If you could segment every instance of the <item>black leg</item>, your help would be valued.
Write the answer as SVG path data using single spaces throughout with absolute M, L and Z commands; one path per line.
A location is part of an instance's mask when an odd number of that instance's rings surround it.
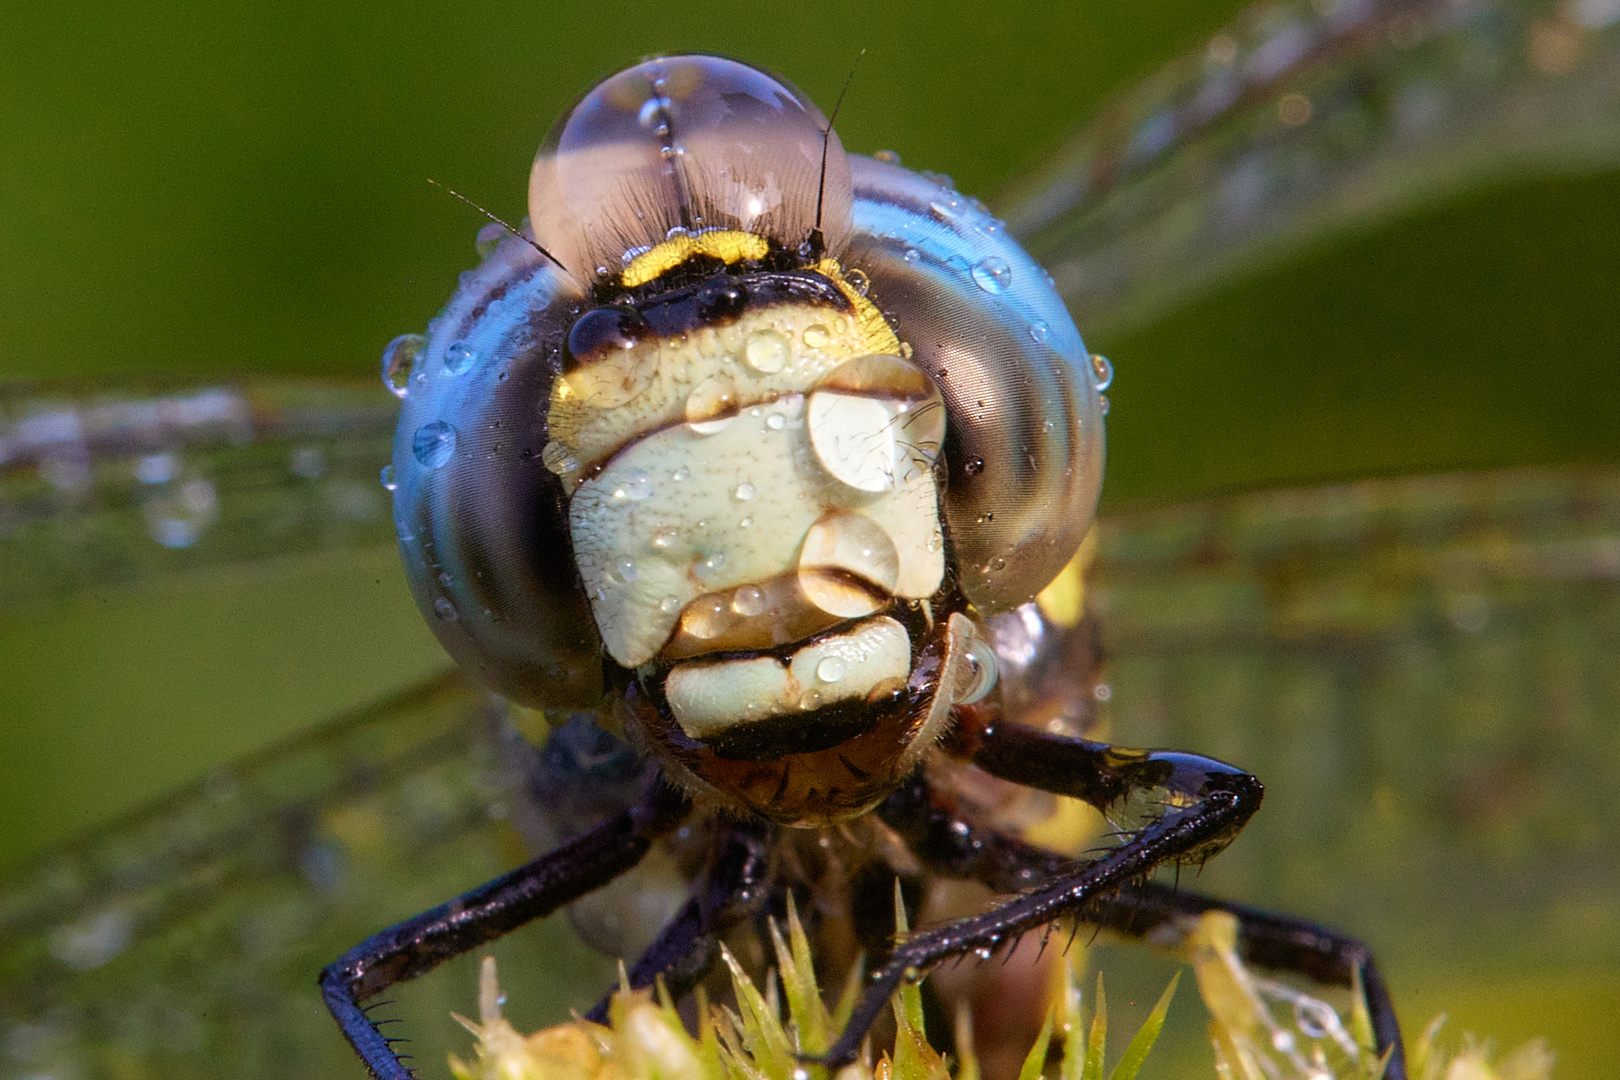
M 1146 875 L 1161 863 L 1205 860 L 1225 846 L 1259 806 L 1263 789 L 1255 777 L 1212 759 L 1181 753 L 1132 751 L 1002 723 L 968 732 L 951 748 L 990 773 L 1021 784 L 1085 799 L 1099 806 L 1112 806 L 1139 789 L 1163 791 L 1162 813 L 1094 863 L 1071 863 L 1062 873 L 990 911 L 909 937 L 875 970 L 842 1035 L 825 1057 L 829 1065 L 840 1066 L 854 1060 L 865 1034 L 909 971 L 922 971 L 941 960 L 970 953 L 986 954 L 1029 930 L 1083 910 L 1097 897 Z
M 445 960 L 464 953 L 551 912 L 610 881 L 641 860 L 653 840 L 671 831 L 692 810 L 688 798 L 655 778 L 641 805 L 619 814 L 531 862 L 434 909 L 383 931 L 352 949 L 324 970 L 319 980 L 325 1002 L 347 1038 L 373 1075 L 383 1080 L 406 1080 L 412 1076 L 362 1009 L 360 1002 L 399 982 L 419 976 Z
M 1390 1053 L 1384 1080 L 1406 1080 L 1404 1045 L 1392 1003 L 1369 948 L 1359 940 L 1305 920 L 1176 889 L 1160 883 L 1148 882 L 1124 886 L 1113 896 L 1100 898 L 1082 915 L 1086 920 L 1131 936 L 1145 937 L 1164 925 L 1215 910 L 1231 913 L 1238 921 L 1238 950 L 1242 959 L 1257 966 L 1298 973 L 1326 985 L 1352 986 L 1359 975 L 1379 1054 Z
M 1385 1080 L 1406 1080 L 1404 1050 L 1395 1012 L 1369 949 L 1359 941 L 1307 921 L 1226 902 L 1152 882 L 1134 882 L 1094 897 L 1075 915 L 1082 920 L 1136 938 L 1148 937 L 1165 926 L 1214 910 L 1229 912 L 1239 921 L 1238 951 L 1245 961 L 1262 967 L 1299 973 L 1326 985 L 1352 986 L 1358 973 L 1371 1019 L 1378 1052 L 1391 1054 Z M 1077 863 L 996 831 L 976 826 L 933 797 L 920 776 L 895 792 L 877 811 L 929 868 L 940 874 L 977 879 L 998 892 L 1019 892 L 1075 872 Z
M 702 885 L 628 972 L 631 987 L 638 989 L 652 986 L 661 975 L 674 999 L 679 1000 L 701 981 L 717 953 L 718 935 L 751 915 L 763 903 L 771 829 L 763 823 L 743 821 L 727 825 Z M 593 1008 L 586 1018 L 599 1023 L 607 1023 L 610 993 Z

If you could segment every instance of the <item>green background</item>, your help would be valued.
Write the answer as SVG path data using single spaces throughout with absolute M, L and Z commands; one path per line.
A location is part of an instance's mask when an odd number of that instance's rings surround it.
M 384 342 L 425 325 L 473 257 L 474 214 L 424 182 L 432 176 L 511 218 L 521 217 L 529 161 L 554 117 L 597 79 L 648 51 L 717 50 L 781 72 L 828 108 L 860 50 L 867 51 L 838 125 L 848 148 L 897 150 L 907 165 L 950 173 L 963 191 L 988 196 L 1039 158 L 1114 89 L 1204 40 L 1240 7 L 1211 0 L 1099 0 L 1085 5 L 495 4 L 14 4 L 0 26 L 0 378 L 111 377 L 136 372 L 277 372 L 373 380 Z M 1611 175 L 1508 183 L 1330 240 L 1205 298 L 1125 339 L 1088 341 L 1116 361 L 1106 502 L 1113 505 L 1244 485 L 1389 471 L 1620 457 L 1620 255 L 1620 178 Z M 0 866 L 14 863 L 227 760 L 443 666 L 386 550 L 351 559 L 296 562 L 0 615 Z

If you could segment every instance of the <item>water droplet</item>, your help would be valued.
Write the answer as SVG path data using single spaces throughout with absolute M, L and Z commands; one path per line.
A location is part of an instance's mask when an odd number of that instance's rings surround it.
M 974 456 L 968 458 L 964 463 L 964 470 L 968 476 L 976 476 L 984 472 L 985 464 L 982 457 Z
M 662 612 L 666 614 L 672 614 L 679 610 L 681 604 L 679 598 L 673 595 L 667 595 L 659 602 L 659 607 Z
M 854 267 L 845 271 L 845 279 L 859 296 L 867 296 L 870 286 L 870 278 L 862 271 Z
M 972 268 L 971 276 L 976 285 L 985 292 L 995 294 L 1003 293 L 1011 283 L 1012 272 L 1008 263 L 999 257 L 991 256 L 982 260 Z
M 789 341 L 784 335 L 774 330 L 764 329 L 755 331 L 748 335 L 743 348 L 743 361 L 750 368 L 759 373 L 768 374 L 780 372 L 785 368 L 789 357 Z
M 825 348 L 832 343 L 832 335 L 826 326 L 818 323 L 808 326 L 803 333 L 803 341 L 808 348 L 817 349 Z
M 725 565 L 726 559 L 723 553 L 716 552 L 705 557 L 698 562 L 695 568 L 696 575 L 702 579 L 708 579 L 718 575 Z
M 543 448 L 541 454 L 542 462 L 547 469 L 557 475 L 565 476 L 578 470 L 578 463 L 566 445 L 556 440 L 551 440 Z
M 931 553 L 939 552 L 943 546 L 943 537 L 941 532 L 936 530 L 931 533 L 926 544 L 927 550 Z
M 692 431 L 702 435 L 711 435 L 723 429 L 734 419 L 738 400 L 737 388 L 729 379 L 719 376 L 713 376 L 703 381 L 689 394 L 685 404 L 686 419 Z
M 915 264 L 920 260 L 921 256 L 919 251 L 914 248 L 908 248 L 903 255 L 903 261 L 909 264 Z
M 816 690 L 811 690 L 803 693 L 798 700 L 798 705 L 801 711 L 812 711 L 819 707 L 822 700 L 822 696 L 820 692 Z
M 827 656 L 820 660 L 816 668 L 816 677 L 821 681 L 829 684 L 836 683 L 842 679 L 846 673 L 847 665 L 842 658 L 835 656 Z
M 650 538 L 654 547 L 664 550 L 671 549 L 676 543 L 680 534 L 676 528 L 667 526 L 656 529 Z
M 630 468 L 621 473 L 611 494 L 614 499 L 638 502 L 645 500 L 655 492 L 651 477 L 640 468 Z
M 625 555 L 614 559 L 609 572 L 611 579 L 620 584 L 631 584 L 639 578 L 639 568 L 636 562 L 632 557 Z
M 974 951 L 975 957 L 982 961 L 986 961 L 990 959 L 992 955 L 991 949 L 984 947 L 980 947 Z
M 435 602 L 435 612 L 438 618 L 447 622 L 456 621 L 459 617 L 459 612 L 455 605 L 446 597 L 438 597 Z
M 446 348 L 444 356 L 444 367 L 450 374 L 458 375 L 468 370 L 473 364 L 477 357 L 476 351 L 464 341 L 457 341 Z
M 382 358 L 382 380 L 391 393 L 403 399 L 407 394 L 410 375 L 417 357 L 427 343 L 426 336 L 419 334 L 403 334 L 393 339 L 385 349 Z
M 671 475 L 672 480 L 679 482 L 689 479 L 690 475 L 690 468 L 684 465 L 677 468 Z
M 150 537 L 161 546 L 173 549 L 183 549 L 195 545 L 218 517 L 218 499 L 216 489 L 211 481 L 199 478 L 186 481 L 175 490 L 170 490 L 147 501 L 142 508 Z
M 1028 327 L 1029 335 L 1032 341 L 1038 344 L 1044 344 L 1049 340 L 1050 328 L 1048 324 L 1041 320 L 1032 320 Z
M 380 474 L 380 480 L 383 487 L 390 492 L 398 489 L 393 466 L 391 463 L 382 467 Z
M 505 227 L 495 222 L 488 222 L 479 229 L 475 237 L 475 250 L 480 259 L 486 258 L 494 251 L 506 234 Z
M 876 160 L 895 165 L 901 165 L 901 160 L 900 155 L 896 152 L 891 150 L 878 150 L 871 155 Z
M 445 588 L 449 588 L 454 584 L 454 580 L 451 574 L 447 571 L 441 571 L 437 577 L 439 584 Z
M 134 475 L 139 482 L 150 485 L 163 484 L 175 479 L 181 472 L 181 462 L 179 456 L 171 452 L 144 455 L 138 459 L 134 468 Z
M 457 432 L 450 424 L 443 421 L 432 421 L 417 428 L 412 440 L 413 455 L 425 468 L 436 469 L 448 463 L 456 452 Z
M 954 703 L 960 705 L 971 704 L 983 699 L 996 685 L 998 672 L 994 652 L 986 642 L 975 640 L 968 645 L 964 655 L 968 669 L 954 698 Z
M 682 618 L 682 629 L 694 636 L 707 641 L 718 636 L 730 628 L 734 620 L 725 603 L 718 597 L 711 595 L 700 598 L 689 605 Z
M 1093 384 L 1099 392 L 1108 390 L 1114 378 L 1114 372 L 1111 362 L 1104 356 L 1100 354 L 1092 354 L 1090 358 L 1093 374 Z
M 952 220 L 957 216 L 960 205 L 960 201 L 953 195 L 948 195 L 938 199 L 931 201 L 929 205 L 936 217 L 946 221 Z
M 776 411 L 766 417 L 765 422 L 765 426 L 769 429 L 775 431 L 779 431 L 784 429 L 786 425 L 786 417 Z
M 750 483 L 744 482 L 736 487 L 733 494 L 735 499 L 739 501 L 747 501 L 751 500 L 755 497 L 756 493 L 754 486 Z
M 1100 395 L 1099 400 L 1100 410 L 1103 415 L 1107 415 L 1110 410 L 1110 401 L 1106 395 Z
M 761 614 L 766 608 L 767 604 L 765 594 L 759 588 L 752 586 L 745 586 L 736 590 L 732 599 L 732 609 L 739 615 L 751 617 Z
M 738 521 L 738 526 L 741 528 L 750 528 L 753 524 L 753 518 L 750 516 L 745 516 Z

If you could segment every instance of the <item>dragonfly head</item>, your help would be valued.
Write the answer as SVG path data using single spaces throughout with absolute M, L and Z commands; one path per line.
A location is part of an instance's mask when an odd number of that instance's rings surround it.
M 1089 523 L 1101 471 L 1101 407 L 1082 346 L 1047 280 L 985 214 L 947 204 L 938 183 L 875 160 L 846 158 L 819 112 L 786 84 L 731 60 L 682 56 L 645 62 L 596 87 L 556 129 L 537 159 L 530 188 L 534 236 L 556 262 L 511 239 L 466 278 L 420 351 L 407 393 L 396 452 L 396 514 L 415 595 L 449 650 L 502 693 L 549 708 L 595 708 L 689 788 L 725 805 L 793 825 L 819 825 L 866 811 L 897 784 L 946 728 L 951 708 L 990 693 L 996 665 L 979 620 L 1026 602 L 1069 563 Z M 894 227 L 876 230 L 872 216 L 894 215 Z

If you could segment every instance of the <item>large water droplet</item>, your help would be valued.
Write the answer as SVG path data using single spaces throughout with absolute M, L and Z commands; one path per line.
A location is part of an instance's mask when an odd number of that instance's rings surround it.
M 384 488 L 389 491 L 393 491 L 397 489 L 397 482 L 395 478 L 394 468 L 391 463 L 382 467 L 380 474 L 380 480 Z
M 892 592 L 899 579 L 899 554 L 891 536 L 880 524 L 861 514 L 840 512 L 830 514 L 816 522 L 806 533 L 799 560 L 799 583 L 807 598 L 824 611 L 845 617 L 856 617 L 873 611 L 871 593 L 843 580 L 841 574 L 825 571 L 840 571 L 854 574 L 884 592 Z
M 505 226 L 496 222 L 488 222 L 479 229 L 475 237 L 475 250 L 480 259 L 486 258 L 496 249 L 503 238 L 507 235 Z
M 820 660 L 816 668 L 816 677 L 822 682 L 830 684 L 836 683 L 842 679 L 846 673 L 847 667 L 846 663 L 842 658 L 835 656 L 827 656 Z
M 784 335 L 774 330 L 764 329 L 752 332 L 746 340 L 743 351 L 743 359 L 746 365 L 755 371 L 764 374 L 778 373 L 784 369 L 789 357 L 789 341 Z
M 808 326 L 803 333 L 803 341 L 808 348 L 817 349 L 824 349 L 832 343 L 832 335 L 826 326 L 818 323 Z
M 752 586 L 745 586 L 736 590 L 732 599 L 732 608 L 738 615 L 749 617 L 759 615 L 766 609 L 767 603 L 765 595 L 759 588 Z
M 382 380 L 391 393 L 400 398 L 404 398 L 408 391 L 411 372 L 418 356 L 427 343 L 426 336 L 419 334 L 403 334 L 393 339 L 385 349 L 382 358 Z
M 979 640 L 975 640 L 968 645 L 964 655 L 968 670 L 965 674 L 954 698 L 954 703 L 960 705 L 971 704 L 983 699 L 996 685 L 998 672 L 994 652 L 988 644 Z
M 637 502 L 645 500 L 654 493 L 654 486 L 651 477 L 644 471 L 638 468 L 630 468 L 619 474 L 616 484 L 611 493 L 613 499 Z
M 978 263 L 972 268 L 971 275 L 974 282 L 982 290 L 988 293 L 997 294 L 1004 292 L 1011 283 L 1012 272 L 1008 262 L 996 256 L 989 256 Z
M 685 406 L 686 419 L 692 431 L 702 435 L 710 435 L 718 432 L 731 423 L 735 418 L 738 401 L 738 392 L 731 380 L 721 376 L 712 376 L 701 383 L 689 394 Z
M 679 598 L 674 595 L 667 595 L 661 599 L 659 605 L 660 611 L 666 614 L 672 614 L 678 611 L 681 605 Z
M 1114 380 L 1114 369 L 1108 358 L 1100 354 L 1092 354 L 1090 359 L 1093 375 L 1093 384 L 1099 392 L 1108 390 Z
M 844 273 L 845 279 L 854 291 L 861 296 L 866 296 L 870 288 L 870 279 L 866 273 L 856 268 L 849 268 Z
M 1049 340 L 1050 328 L 1046 322 L 1037 319 L 1031 321 L 1028 328 L 1029 335 L 1032 341 L 1038 344 L 1044 344 Z
M 903 254 L 903 261 L 909 264 L 914 264 L 920 261 L 921 256 L 919 251 L 914 248 L 908 248 Z
M 444 367 L 450 374 L 458 375 L 463 373 L 472 367 L 477 357 L 476 351 L 464 341 L 457 341 L 446 348 L 444 356 Z
M 736 487 L 733 493 L 734 497 L 737 501 L 748 501 L 755 498 L 756 492 L 754 486 L 750 483 L 744 482 Z
M 578 470 L 579 465 L 567 446 L 558 440 L 551 440 L 542 448 L 541 459 L 545 467 L 556 475 L 565 476 Z
M 437 469 L 448 463 L 456 452 L 457 432 L 450 424 L 443 421 L 433 421 L 418 428 L 412 439 L 412 450 L 415 457 L 422 465 L 430 469 Z
M 705 640 L 709 640 L 719 636 L 732 626 L 735 620 L 725 603 L 718 596 L 708 595 L 699 598 L 688 606 L 680 621 L 682 629 L 693 636 Z
M 945 434 L 946 411 L 938 389 L 916 365 L 897 356 L 875 354 L 850 360 L 831 371 L 806 404 L 806 421 L 813 448 L 822 467 L 840 481 L 863 492 L 889 491 L 931 470 Z
M 782 414 L 778 412 L 772 412 L 765 419 L 765 426 L 769 429 L 775 431 L 780 431 L 784 429 L 786 425 L 786 417 Z

